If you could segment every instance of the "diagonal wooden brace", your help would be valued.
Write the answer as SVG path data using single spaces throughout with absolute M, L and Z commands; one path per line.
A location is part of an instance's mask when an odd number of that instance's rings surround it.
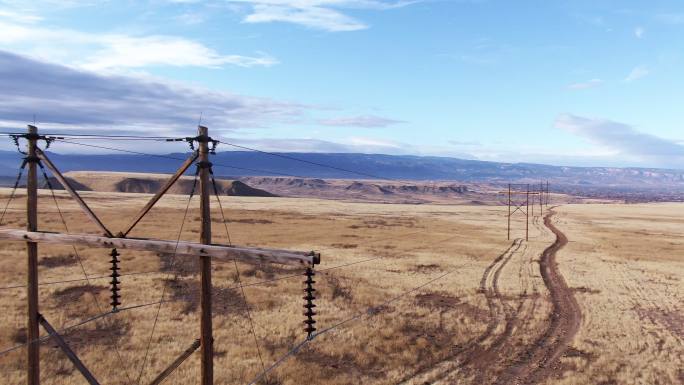
M 90 385 L 99 385 L 99 383 L 96 379 L 63 339 L 57 332 L 42 315 L 39 315 L 39 321 L 48 333 L 57 343 L 67 357 L 73 364 L 76 368 L 83 376 Z
M 56 167 L 42 150 L 36 149 L 37 156 L 43 161 L 67 192 L 74 198 L 85 213 L 104 233 L 107 237 L 112 237 L 113 235 L 104 225 L 96 215 L 83 200 L 67 180 Z
M 187 349 L 163 371 L 149 384 L 152 385 L 159 385 L 175 370 L 189 357 L 199 348 L 200 344 L 200 340 L 198 339 Z
M 194 152 L 181 166 L 176 172 L 166 183 L 150 200 L 140 211 L 126 229 L 119 234 L 120 237 L 126 237 L 139 222 L 152 208 L 159 200 L 188 169 L 198 157 L 198 153 Z

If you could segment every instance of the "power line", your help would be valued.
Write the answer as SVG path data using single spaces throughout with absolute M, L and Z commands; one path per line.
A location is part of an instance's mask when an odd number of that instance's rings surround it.
M 56 195 L 45 169 L 41 162 L 38 162 L 39 165 L 46 183 L 49 188 L 56 207 L 67 234 L 69 233 L 69 228 L 58 202 Z M 72 246 L 74 254 L 83 273 L 84 277 L 87 282 L 89 287 L 91 287 L 90 293 L 99 312 L 102 313 L 102 309 L 96 294 L 92 289 L 88 275 L 75 245 Z M 110 339 L 110 343 L 114 348 L 119 361 L 123 368 L 124 364 L 123 359 L 113 336 L 109 335 Z M 129 382 L 132 381 L 127 370 L 123 370 Z M 111 324 L 106 326 L 111 328 Z
M 119 308 L 116 312 L 110 311 L 88 318 L 77 323 L 63 328 L 59 332 L 60 336 L 61 335 L 73 329 L 98 320 L 106 317 L 126 311 L 150 306 L 158 304 L 158 302 L 154 302 L 152 303 L 148 303 Z M 24 347 L 29 344 L 41 342 L 50 339 L 52 336 L 48 334 L 39 338 L 20 344 L 14 346 L 0 351 L 0 356 L 11 352 Z
M 248 384 L 250 385 L 255 385 L 270 372 L 278 367 L 290 357 L 298 353 L 300 349 L 310 341 L 310 339 L 306 339 L 296 345 L 289 351 L 268 368 L 264 370 Z
M 139 384 L 144 373 L 151 344 L 157 324 L 166 291 L 167 285 L 163 285 L 161 296 L 156 312 L 151 332 L 146 347 L 144 359 L 139 372 L 136 382 L 136 384 Z M 198 167 L 195 174 L 192 188 L 181 223 L 173 253 L 171 257 L 170 267 L 175 267 L 177 252 L 180 241 L 190 206 L 196 188 L 199 171 Z M 168 273 L 167 277 L 171 275 Z
M 57 133 L 41 133 L 42 136 L 51 137 L 67 137 L 85 139 L 111 139 L 134 140 L 160 140 L 175 139 L 175 137 L 159 136 L 150 136 L 128 135 L 113 135 L 91 134 Z M 18 136 L 25 135 L 25 132 L 0 132 L 0 135 L 7 136 Z
M 254 148 L 223 141 L 217 141 L 220 143 L 237 148 L 272 156 L 299 162 L 335 170 L 356 175 L 373 178 L 373 179 L 399 181 L 393 178 L 380 176 L 372 174 L 312 161 L 295 157 L 288 155 L 261 150 Z M 78 145 L 140 155 L 151 156 L 169 159 L 180 160 L 185 160 L 167 155 L 152 154 L 106 146 L 88 144 L 75 142 L 70 138 L 57 138 L 56 141 Z M 284 173 L 268 170 L 251 169 L 247 168 L 225 165 L 214 163 L 216 166 L 249 171 L 302 178 L 309 178 L 308 176 L 304 176 L 293 174 Z M 140 139 L 159 140 L 172 138 L 158 137 L 140 137 Z M 102 138 L 108 138 L 105 136 L 98 136 Z M 85 138 L 75 138 L 77 139 L 86 139 Z
M 356 314 L 316 333 L 296 346 L 279 359 L 266 370 L 261 373 L 248 384 L 254 385 L 266 375 L 281 365 L 290 357 L 298 353 L 304 345 L 314 340 L 319 336 L 330 332 L 348 323 L 361 318 L 367 315 L 371 318 L 383 312 L 385 306 L 401 299 L 416 291 L 417 291 L 457 271 L 461 266 L 452 270 L 426 282 L 389 299 L 376 306 L 369 307 L 364 311 Z
M 240 288 L 246 312 L 250 325 L 251 332 L 253 336 L 259 359 L 263 370 L 265 369 L 260 347 L 256 333 L 255 324 L 252 317 L 250 308 L 240 276 L 240 271 L 236 259 L 233 257 L 233 262 L 236 274 L 237 282 Z M 232 244 L 229 230 L 225 215 L 218 191 L 217 185 L 211 168 L 209 168 L 210 175 L 213 188 L 218 204 L 229 245 L 232 246 Z
M 339 167 L 317 162 L 307 160 L 295 157 L 281 153 L 277 153 L 261 150 L 254 148 L 235 144 L 223 141 L 218 142 L 232 147 L 233 147 L 247 150 L 272 156 L 317 166 L 362 176 L 370 177 L 374 179 L 389 180 L 398 181 L 392 178 L 384 177 L 375 175 L 368 173 L 361 172 Z
M 79 282 L 90 280 L 105 279 L 109 279 L 112 277 L 109 275 L 102 275 L 100 276 L 89 276 L 88 279 L 84 278 L 63 280 L 57 281 L 51 281 L 40 283 L 39 286 L 46 286 L 59 284 Z M 121 277 L 126 276 L 130 276 L 150 274 L 158 273 L 158 271 L 144 271 L 142 272 L 126 273 L 118 275 Z M 15 285 L 0 287 L 0 291 L 20 288 L 24 288 L 28 285 L 22 284 L 18 285 Z
M 76 142 L 66 139 L 57 139 L 56 141 L 87 147 L 102 149 L 126 153 L 174 160 L 185 161 L 186 159 L 175 157 L 169 155 L 153 154 L 129 150 L 108 146 L 96 145 Z M 304 178 L 308 178 L 310 177 L 293 174 L 283 173 L 275 171 L 242 167 L 241 167 L 211 162 L 214 166 L 239 170 L 248 171 L 264 174 L 270 174 L 291 177 Z

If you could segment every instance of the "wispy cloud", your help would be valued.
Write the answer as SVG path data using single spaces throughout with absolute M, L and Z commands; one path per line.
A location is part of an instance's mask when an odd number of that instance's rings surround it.
M 656 20 L 666 24 L 671 24 L 675 25 L 684 24 L 684 13 L 660 13 L 655 16 Z
M 635 37 L 639 39 L 643 38 L 646 31 L 643 27 L 636 27 L 634 31 L 634 33 Z
M 615 155 L 622 156 L 650 164 L 660 166 L 681 168 L 681 164 L 684 160 L 684 146 L 673 140 L 669 140 L 653 135 L 639 131 L 631 125 L 604 119 L 590 118 L 568 114 L 564 114 L 557 117 L 555 127 L 566 131 L 584 138 L 601 147 L 614 151 Z
M 405 123 L 404 121 L 387 118 L 373 115 L 361 115 L 363 116 L 342 117 L 318 120 L 317 122 L 322 125 L 330 126 L 351 127 L 376 128 L 380 128 L 398 124 Z
M 31 13 L 15 11 L 7 9 L 0 9 L 0 19 L 7 19 L 19 23 L 34 24 L 44 19 L 37 15 Z
M 268 54 L 260 53 L 256 56 L 230 55 L 222 54 L 198 42 L 181 37 L 157 35 L 141 36 L 134 36 L 119 34 L 92 34 L 66 29 L 45 27 L 0 21 L 0 47 L 29 54 L 36 57 L 86 69 L 104 71 L 152 66 L 200 67 L 217 68 L 227 65 L 246 67 L 263 66 L 271 66 L 279 62 Z
M 630 72 L 624 80 L 626 82 L 632 82 L 639 79 L 643 78 L 649 75 L 650 71 L 647 67 L 643 66 L 637 66 Z
M 90 127 L 95 130 L 100 129 L 115 130 L 136 127 L 150 133 L 168 132 L 181 129 L 187 133 L 187 128 L 196 125 L 199 114 L 203 113 L 203 120 L 218 130 L 231 130 L 239 128 L 264 127 L 279 123 L 285 123 L 303 116 L 308 107 L 302 105 L 265 98 L 252 97 L 168 83 L 157 80 L 118 75 L 101 75 L 91 72 L 43 62 L 0 51 L 0 115 L 6 124 L 14 122 L 18 125 L 30 121 L 34 113 L 40 122 L 76 128 Z
M 247 23 L 259 23 L 282 22 L 296 24 L 316 29 L 334 32 L 353 31 L 365 29 L 369 27 L 366 23 L 348 15 L 344 10 L 386 10 L 399 8 L 419 2 L 421 0 L 409 1 L 365 0 L 228 0 L 229 3 L 240 4 L 245 4 L 252 7 L 243 21 Z
M 568 85 L 568 88 L 574 90 L 580 90 L 594 88 L 600 86 L 604 83 L 601 79 L 592 79 L 590 80 L 585 82 L 575 83 Z
M 472 159 L 472 155 L 449 148 L 437 146 L 431 147 L 417 146 L 412 144 L 379 138 L 361 137 L 351 137 L 333 141 L 314 138 L 244 138 L 234 137 L 228 139 L 234 143 L 257 147 L 262 150 L 280 152 L 304 152 L 327 153 L 355 153 L 401 155 L 434 155 L 451 156 Z

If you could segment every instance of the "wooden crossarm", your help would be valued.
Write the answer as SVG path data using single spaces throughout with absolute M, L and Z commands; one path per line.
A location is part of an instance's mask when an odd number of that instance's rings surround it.
M 0 233 L 0 239 L 27 242 L 78 245 L 97 248 L 115 248 L 148 251 L 167 254 L 174 254 L 184 256 L 211 257 L 219 261 L 230 261 L 234 259 L 243 262 L 255 264 L 264 263 L 271 263 L 300 266 L 311 266 L 320 263 L 320 254 L 309 252 L 243 247 L 215 244 L 208 245 L 183 241 L 177 242 L 173 241 L 139 238 L 121 238 L 82 234 L 67 234 L 46 232 L 3 229 Z

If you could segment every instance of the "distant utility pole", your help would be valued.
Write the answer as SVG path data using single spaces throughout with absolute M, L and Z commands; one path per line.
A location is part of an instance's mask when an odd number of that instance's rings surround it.
M 510 240 L 511 220 L 511 185 L 509 182 L 508 187 L 508 218 L 507 235 L 508 233 L 507 239 Z
M 549 202 L 550 198 L 549 183 L 548 179 L 546 182 L 546 206 L 548 207 Z
M 519 211 L 525 215 L 526 219 L 526 240 L 529 240 L 529 225 L 530 211 L 532 208 L 532 214 L 536 204 L 534 200 L 534 195 L 540 195 L 540 200 L 541 198 L 542 192 L 530 191 L 530 184 L 526 184 L 526 190 L 518 189 L 513 191 L 512 184 L 508 183 L 508 191 L 499 191 L 498 194 L 508 194 L 507 235 L 507 239 L 510 240 L 511 234 L 511 217 Z M 525 199 L 522 203 L 514 202 L 512 198 L 514 195 L 525 195 Z M 530 196 L 532 196 L 532 202 L 530 202 Z M 516 186 L 522 186 L 520 183 Z
M 530 208 L 529 202 L 530 190 L 530 186 L 528 183 L 527 187 L 526 200 L 526 213 L 525 211 L 526 217 L 526 241 L 530 240 L 529 239 L 529 206 Z
M 540 211 L 540 215 L 543 215 L 543 206 L 544 196 L 545 198 L 544 190 L 543 181 L 540 180 L 539 200 Z

